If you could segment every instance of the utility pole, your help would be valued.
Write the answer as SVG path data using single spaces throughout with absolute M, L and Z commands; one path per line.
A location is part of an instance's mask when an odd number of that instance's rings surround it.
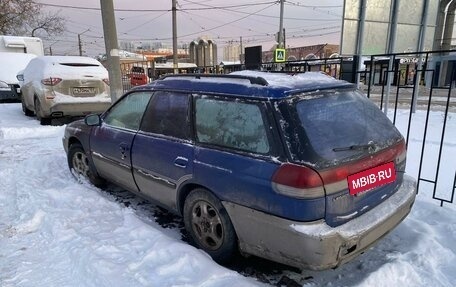
M 174 74 L 178 74 L 178 58 L 177 39 L 177 16 L 176 9 L 177 11 L 176 4 L 176 0 L 172 0 L 172 27 L 173 47 L 173 64 Z
M 79 52 L 79 56 L 82 56 L 82 49 L 81 36 L 80 38 L 81 34 L 78 34 L 78 42 Z
M 240 64 L 242 64 L 243 46 L 242 35 L 240 38 L 240 54 L 239 56 Z
M 283 26 L 284 8 L 284 0 L 280 0 L 280 19 L 278 37 L 278 48 L 284 48 L 283 33 Z
M 82 46 L 81 35 L 91 30 L 89 29 L 85 30 L 84 32 L 80 33 L 78 33 L 78 42 L 79 52 L 79 56 L 82 56 L 83 55 Z
M 396 44 L 397 26 L 398 22 L 399 2 L 401 0 L 394 0 L 391 7 L 391 20 L 389 32 L 389 37 L 387 53 L 389 54 L 393 54 L 395 50 Z M 393 56 L 390 55 L 388 65 L 387 84 L 385 96 L 385 102 L 383 110 L 386 115 L 388 114 L 391 86 L 394 75 L 393 71 L 392 73 L 394 63 L 393 62 Z
M 113 103 L 118 99 L 119 99 L 123 92 L 121 78 L 120 64 L 120 60 L 118 46 L 116 26 L 115 21 L 113 0 L 100 0 L 105 43 L 106 51 L 106 55 L 108 64 L 108 68 L 110 84 L 110 90 L 111 100 Z

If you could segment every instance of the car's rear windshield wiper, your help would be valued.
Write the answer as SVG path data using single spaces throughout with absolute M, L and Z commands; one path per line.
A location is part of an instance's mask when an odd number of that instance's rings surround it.
M 333 151 L 336 152 L 342 151 L 355 150 L 366 150 L 374 148 L 375 146 L 373 142 L 369 142 L 368 144 L 362 145 L 353 145 L 345 147 L 343 147 L 333 148 Z

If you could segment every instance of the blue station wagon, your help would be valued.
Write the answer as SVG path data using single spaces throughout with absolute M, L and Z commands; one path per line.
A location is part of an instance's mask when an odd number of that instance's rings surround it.
M 367 98 L 351 84 L 316 72 L 292 75 L 247 71 L 226 75 L 170 75 L 129 91 L 101 115 L 93 115 L 67 125 L 63 140 L 69 167 L 76 176 L 87 178 L 98 187 L 108 180 L 182 216 L 192 242 L 219 262 L 226 262 L 237 252 L 254 255 L 304 269 L 318 270 L 336 267 L 360 254 L 399 224 L 409 213 L 415 200 L 416 181 L 405 174 L 406 150 L 404 138 L 383 113 Z

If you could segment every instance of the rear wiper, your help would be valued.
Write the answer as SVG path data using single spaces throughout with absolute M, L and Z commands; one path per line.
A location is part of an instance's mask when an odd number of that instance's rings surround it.
M 362 145 L 353 145 L 345 147 L 333 148 L 333 151 L 336 152 L 342 151 L 355 150 L 364 150 L 373 149 L 375 145 L 374 144 L 373 142 L 369 142 L 368 144 Z

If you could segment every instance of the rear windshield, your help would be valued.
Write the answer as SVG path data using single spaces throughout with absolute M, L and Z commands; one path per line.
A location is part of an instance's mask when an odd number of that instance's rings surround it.
M 97 67 L 100 65 L 95 64 L 85 63 L 60 63 L 60 65 L 74 67 Z
M 298 95 L 292 99 L 282 102 L 279 106 L 286 120 L 282 125 L 291 150 L 292 160 L 300 162 L 316 162 L 318 167 L 322 168 L 345 161 L 364 156 L 370 152 L 382 150 L 400 141 L 403 137 L 386 116 L 380 111 L 378 107 L 362 94 L 355 90 L 348 90 L 336 91 L 332 90 L 312 95 Z
M 140 67 L 132 67 L 131 72 L 136 73 L 144 73 L 144 68 Z

